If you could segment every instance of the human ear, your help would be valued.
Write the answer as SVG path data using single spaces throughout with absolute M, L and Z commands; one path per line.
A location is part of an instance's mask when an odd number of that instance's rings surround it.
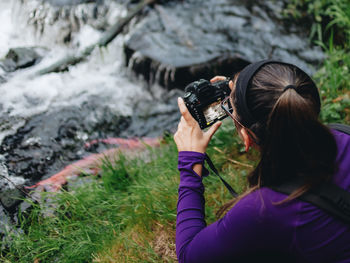
M 242 128 L 240 131 L 242 139 L 243 139 L 243 142 L 245 146 L 245 150 L 247 153 L 249 149 L 252 144 L 252 140 L 247 131 L 245 128 Z
M 235 86 L 235 82 L 232 80 L 230 80 L 228 85 L 232 92 L 234 90 Z

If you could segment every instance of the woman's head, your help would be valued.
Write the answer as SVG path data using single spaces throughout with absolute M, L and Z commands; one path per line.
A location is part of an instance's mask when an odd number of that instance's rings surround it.
M 237 118 L 243 127 L 240 133 L 251 138 L 250 130 L 257 138 L 261 154 L 260 163 L 250 178 L 251 185 L 271 185 L 286 181 L 295 177 L 301 177 L 310 185 L 324 180 L 334 173 L 335 169 L 336 145 L 333 137 L 328 129 L 317 120 L 320 110 L 320 100 L 316 85 L 306 73 L 294 65 L 273 61 L 262 61 L 250 65 L 241 72 L 236 80 L 234 89 L 232 93 L 232 99 Z

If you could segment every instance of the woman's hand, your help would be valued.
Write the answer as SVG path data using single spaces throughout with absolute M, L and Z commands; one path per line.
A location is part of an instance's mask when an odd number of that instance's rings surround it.
M 218 81 L 226 80 L 228 78 L 224 76 L 217 76 L 213 77 L 210 81 L 212 83 L 214 83 Z
M 199 125 L 195 119 L 192 116 L 188 110 L 182 98 L 178 98 L 178 103 L 179 109 L 182 115 L 179 123 L 177 131 L 174 136 L 174 139 L 177 146 L 179 152 L 182 151 L 193 151 L 198 152 L 205 153 L 207 147 L 211 138 L 220 126 L 222 122 L 217 122 L 211 126 L 208 131 L 204 132 L 201 130 Z
M 214 83 L 218 81 L 226 80 L 228 78 L 224 76 L 216 76 L 209 81 L 212 83 Z M 233 90 L 234 84 L 235 83 L 231 80 L 230 82 L 229 80 L 229 87 L 232 91 Z

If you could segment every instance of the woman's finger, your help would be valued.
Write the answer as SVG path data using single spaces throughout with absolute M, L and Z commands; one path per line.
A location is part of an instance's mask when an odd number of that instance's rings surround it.
M 178 106 L 181 114 L 185 121 L 189 123 L 194 122 L 196 121 L 194 119 L 188 110 L 182 98 L 179 97 L 178 100 Z
M 225 80 L 227 78 L 224 76 L 216 76 L 209 81 L 212 83 L 219 81 Z

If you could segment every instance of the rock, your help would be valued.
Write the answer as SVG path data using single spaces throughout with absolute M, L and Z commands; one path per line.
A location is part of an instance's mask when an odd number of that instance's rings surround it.
M 138 74 L 142 74 L 145 79 L 151 84 L 156 83 L 168 89 L 171 89 L 184 87 L 189 83 L 200 78 L 208 79 L 218 74 L 230 76 L 248 64 L 249 64 L 249 61 L 243 59 L 239 56 L 211 55 L 213 54 L 199 56 L 190 61 L 185 57 L 178 57 L 178 59 L 174 58 L 173 65 L 168 61 L 164 62 L 165 58 L 163 60 L 160 55 L 153 59 L 149 56 L 142 56 L 138 57 L 129 47 L 125 47 L 125 52 L 129 58 L 127 59 L 128 67 Z
M 20 175 L 28 179 L 28 184 L 35 183 L 45 175 L 52 175 L 73 161 L 80 159 L 88 153 L 84 149 L 84 143 L 88 140 L 117 136 L 129 126 L 129 118 L 116 115 L 113 111 L 102 103 L 104 102 L 95 97 L 94 102 L 84 104 L 80 107 L 76 106 L 71 106 L 54 110 L 49 113 L 40 114 L 29 119 L 26 124 L 13 135 L 9 135 L 4 139 L 0 148 L 0 152 L 4 155 L 5 161 L 10 175 Z
M 164 133 L 164 131 L 168 131 L 174 133 L 180 119 L 180 115 L 177 104 L 177 97 L 182 96 L 183 91 L 174 89 L 168 92 L 159 89 L 154 91 L 159 97 L 152 100 L 143 100 L 138 102 L 135 106 L 134 115 L 131 117 L 130 126 L 120 135 L 125 136 L 132 134 L 137 137 L 141 137 L 145 136 L 150 137 L 158 137 Z
M 14 227 L 11 224 L 10 217 L 9 217 L 7 212 L 0 204 L 0 239 L 1 241 L 1 237 L 9 232 Z
M 13 240 L 13 236 L 19 236 L 24 234 L 24 231 L 16 226 L 18 225 L 18 219 L 17 215 L 13 214 L 9 214 L 0 204 L 0 248 L 5 254 L 6 256 L 6 252 L 11 245 L 11 243 Z M 4 255 L 3 253 L 2 256 Z
M 13 211 L 17 205 L 21 202 L 21 200 L 23 197 L 23 186 L 25 182 L 25 180 L 21 177 L 17 177 L 9 176 L 7 168 L 3 162 L 5 161 L 3 157 L 1 155 L 0 172 L 0 207 L 2 207 L 8 211 Z
M 20 69 L 32 66 L 40 62 L 45 52 L 45 49 L 36 47 L 18 47 L 16 48 L 11 48 L 3 60 L 0 61 L 0 66 L 4 71 L 8 72 L 12 72 L 18 69 Z
M 23 196 L 22 192 L 15 188 L 13 189 L 1 190 L 0 193 L 0 200 L 3 207 L 7 210 L 11 210 L 15 207 L 20 203 L 21 203 L 21 198 L 22 200 Z
M 217 74 L 225 75 L 231 75 L 238 71 L 251 62 L 268 58 L 272 58 L 294 63 L 309 73 L 313 73 L 315 68 L 326 58 L 319 48 L 311 46 L 305 33 L 305 29 L 288 21 L 289 25 L 285 26 L 285 19 L 280 15 L 286 2 L 269 0 L 263 2 L 222 0 L 214 1 L 187 0 L 181 3 L 170 2 L 162 6 L 158 5 L 152 10 L 131 29 L 124 48 L 126 65 L 137 74 L 142 76 L 151 83 L 157 83 L 170 89 L 175 88 L 184 88 L 186 84 L 199 78 L 209 78 Z M 295 28 L 299 29 L 296 35 Z M 294 29 L 289 32 L 289 27 Z

